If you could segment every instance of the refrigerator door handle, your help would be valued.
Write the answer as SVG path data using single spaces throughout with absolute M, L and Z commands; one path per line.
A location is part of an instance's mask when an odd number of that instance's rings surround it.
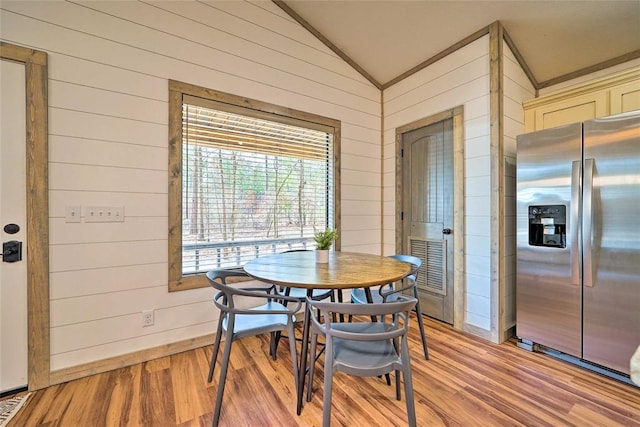
M 593 287 L 592 235 L 593 229 L 593 185 L 594 159 L 585 159 L 585 164 L 583 180 L 584 185 L 583 206 L 583 229 L 582 233 L 583 239 L 583 282 L 584 286 Z
M 582 172 L 581 161 L 572 161 L 571 191 L 570 222 L 569 237 L 571 244 L 571 275 L 572 285 L 581 286 L 580 250 L 579 239 L 579 222 L 581 178 Z

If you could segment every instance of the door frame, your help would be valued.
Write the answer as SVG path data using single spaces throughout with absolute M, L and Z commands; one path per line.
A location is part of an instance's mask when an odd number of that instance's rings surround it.
M 453 214 L 454 220 L 454 257 L 453 262 L 454 276 L 453 290 L 454 294 L 453 325 L 455 329 L 462 330 L 463 326 L 465 309 L 465 302 L 464 247 L 464 147 L 463 120 L 463 106 L 458 106 L 449 110 L 426 117 L 397 128 L 395 139 L 396 161 L 396 173 L 395 177 L 396 187 L 395 244 L 397 253 L 405 253 L 406 243 L 403 238 L 403 221 L 402 216 L 404 203 L 406 196 L 402 184 L 403 170 L 402 151 L 402 134 L 449 119 L 453 119 L 453 145 L 454 157 L 453 161 L 454 167 L 454 210 Z
M 28 359 L 28 390 L 34 390 L 50 386 L 50 329 L 49 286 L 49 210 L 48 187 L 48 78 L 47 53 L 3 42 L 0 42 L 0 58 L 25 64 L 26 104 L 26 175 L 27 251 Z

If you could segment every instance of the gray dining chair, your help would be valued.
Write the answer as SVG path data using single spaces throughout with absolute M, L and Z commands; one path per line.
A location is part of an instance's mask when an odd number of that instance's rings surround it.
M 218 291 L 213 298 L 214 303 L 220 312 L 208 377 L 208 382 L 212 381 L 222 337 L 224 334 L 225 340 L 219 376 L 213 421 L 212 426 L 218 426 L 232 344 L 237 339 L 268 333 L 272 333 L 272 340 L 274 332 L 285 331 L 293 337 L 295 313 L 301 308 L 301 300 L 275 294 L 273 285 L 247 288 L 234 286 L 226 282 L 229 277 L 249 277 L 245 272 L 236 270 L 225 270 L 219 269 L 209 271 L 206 275 L 210 285 Z M 290 349 L 296 389 L 298 385 L 298 366 L 295 342 L 290 339 Z M 239 306 L 238 299 L 248 299 L 257 301 L 259 305 L 249 308 L 243 308 L 247 305 L 245 301 Z M 289 308 L 276 300 L 283 300 L 293 303 Z
M 311 400 L 318 335 L 324 336 L 325 343 L 323 411 L 323 427 L 329 427 L 331 419 L 331 407 L 333 376 L 337 371 L 360 377 L 379 376 L 395 371 L 396 387 L 396 399 L 401 400 L 400 381 L 400 370 L 403 376 L 408 420 L 410 426 L 416 426 L 415 407 L 411 374 L 410 357 L 407 340 L 410 312 L 416 304 L 416 299 L 401 295 L 393 302 L 365 304 L 355 304 L 315 301 L 307 298 L 308 310 L 318 309 L 322 314 L 323 322 L 312 316 L 310 367 L 308 380 L 307 401 Z M 334 314 L 353 315 L 352 322 L 332 322 Z M 382 316 L 383 321 L 371 321 L 370 316 Z M 386 322 L 389 314 L 391 321 Z
M 409 274 L 403 281 L 399 281 L 396 285 L 392 284 L 387 284 L 380 287 L 375 291 L 371 292 L 372 301 L 375 303 L 395 301 L 401 295 L 405 293 L 410 292 L 417 301 L 415 309 L 422 342 L 424 357 L 427 361 L 429 358 L 428 347 L 419 299 L 417 284 L 418 271 L 422 265 L 422 260 L 416 256 L 401 254 L 397 254 L 390 257 L 411 265 L 411 270 Z M 351 302 L 357 304 L 367 304 L 368 302 L 365 289 L 360 288 L 352 290 L 351 297 Z
M 276 286 L 275 290 L 278 295 L 286 296 L 297 300 L 301 302 L 304 302 L 308 295 L 308 290 L 304 288 L 285 286 Z M 327 299 L 335 302 L 335 295 L 333 290 L 319 289 L 313 289 L 311 299 L 319 301 Z M 277 347 L 282 336 L 282 332 L 277 332 L 271 341 L 271 347 L 270 349 L 272 357 L 275 359 L 277 355 Z M 305 249 L 290 249 L 281 253 L 296 252 L 312 252 L 311 250 Z M 287 302 L 283 300 L 283 305 L 287 306 Z

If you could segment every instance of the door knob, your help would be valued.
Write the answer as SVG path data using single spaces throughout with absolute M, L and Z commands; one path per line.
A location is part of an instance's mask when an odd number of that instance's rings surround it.
M 449 228 L 444 228 L 442 231 L 443 234 L 448 235 L 452 234 L 452 230 Z

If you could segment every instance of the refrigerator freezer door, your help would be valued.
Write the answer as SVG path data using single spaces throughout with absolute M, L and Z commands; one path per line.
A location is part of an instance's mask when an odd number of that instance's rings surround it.
M 628 374 L 630 370 L 630 359 L 640 342 L 640 112 L 591 121 L 584 123 L 584 147 L 585 163 L 593 159 L 593 177 L 591 189 L 585 179 L 585 199 L 591 191 L 591 222 L 585 212 L 583 227 L 584 247 L 584 276 L 592 276 L 589 284 L 585 279 L 584 298 L 584 328 L 583 359 Z
M 518 136 L 517 147 L 517 281 L 516 285 L 517 323 L 517 336 L 577 357 L 581 357 L 581 302 L 580 267 L 581 254 L 578 242 L 578 221 L 580 200 L 572 200 L 572 193 L 579 197 L 582 145 L 582 124 L 576 124 Z M 554 209 L 559 205 L 566 206 L 566 247 L 531 246 L 529 235 L 535 231 L 536 224 L 531 225 L 530 220 L 532 214 L 540 215 L 540 209 Z M 542 221 L 532 217 L 531 221 Z

